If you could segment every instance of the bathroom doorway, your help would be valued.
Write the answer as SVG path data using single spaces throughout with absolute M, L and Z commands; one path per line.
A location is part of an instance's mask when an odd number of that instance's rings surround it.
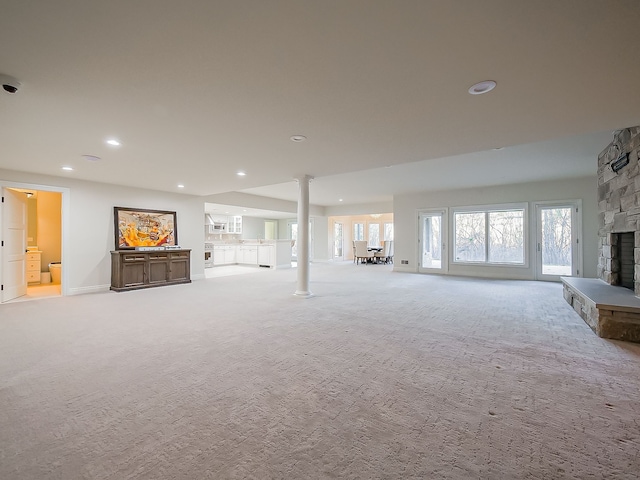
M 0 281 L 3 285 L 0 303 L 32 300 L 58 296 L 64 293 L 63 250 L 63 202 L 65 189 L 58 189 L 50 187 L 19 184 L 8 184 L 3 181 L 2 188 L 3 195 L 11 196 L 26 204 L 26 214 L 24 220 L 24 228 L 10 237 L 5 238 L 5 244 L 8 248 L 3 248 L 2 257 L 8 257 L 8 252 L 19 253 L 21 258 L 14 258 L 20 261 L 20 268 L 6 268 L 9 258 L 1 258 Z M 3 229 L 8 225 L 9 212 L 3 211 L 0 215 L 0 223 Z M 3 287 L 16 284 L 21 288 L 6 289 Z

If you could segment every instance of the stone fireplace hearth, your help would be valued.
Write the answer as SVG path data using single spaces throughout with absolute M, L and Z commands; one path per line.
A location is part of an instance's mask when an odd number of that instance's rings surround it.
M 598 155 L 598 208 L 599 216 L 598 279 L 563 278 L 564 297 L 600 337 L 640 342 L 640 164 L 639 160 L 640 146 L 640 125 L 616 132 L 613 141 Z

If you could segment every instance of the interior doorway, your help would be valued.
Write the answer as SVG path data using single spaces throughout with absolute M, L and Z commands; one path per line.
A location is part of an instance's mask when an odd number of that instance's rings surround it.
M 0 254 L 0 282 L 2 286 L 0 290 L 0 303 L 10 302 L 32 300 L 63 295 L 65 291 L 65 280 L 66 276 L 63 265 L 63 202 L 68 202 L 67 189 L 4 182 L 0 182 L 4 200 L 0 214 L 0 223 L 5 247 Z M 20 222 L 15 222 L 20 217 L 24 219 Z M 23 227 L 19 228 L 18 223 L 22 223 Z

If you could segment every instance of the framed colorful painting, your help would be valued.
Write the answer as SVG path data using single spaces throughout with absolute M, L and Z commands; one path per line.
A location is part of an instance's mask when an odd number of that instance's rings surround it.
M 168 211 L 114 207 L 115 239 L 116 250 L 131 249 L 138 247 L 178 246 L 176 212 Z

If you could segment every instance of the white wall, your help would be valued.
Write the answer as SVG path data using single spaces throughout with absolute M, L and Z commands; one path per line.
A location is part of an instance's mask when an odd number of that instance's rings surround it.
M 596 277 L 597 255 L 597 180 L 595 176 L 584 178 L 554 181 L 504 185 L 490 187 L 399 195 L 394 197 L 394 217 L 395 241 L 394 270 L 414 272 L 418 272 L 418 210 L 433 208 L 530 202 L 530 218 L 534 215 L 532 202 L 547 201 L 582 200 L 582 233 L 581 238 L 583 250 L 583 277 Z M 450 265 L 448 273 L 454 275 L 464 275 L 499 278 L 535 279 L 535 264 L 532 259 L 526 268 L 498 266 Z M 401 265 L 401 260 L 407 259 L 409 265 Z
M 327 240 L 329 233 L 329 224 L 328 217 L 318 216 L 313 218 L 313 232 L 314 236 L 313 249 L 313 260 L 316 262 L 323 262 L 327 261 L 331 258 L 330 249 Z
M 37 197 L 37 205 L 36 209 L 37 225 L 37 239 L 36 244 L 41 252 L 41 269 L 44 273 L 49 271 L 48 265 L 52 262 L 60 262 L 62 259 L 62 220 L 61 216 L 62 206 L 62 193 L 39 191 Z
M 114 206 L 177 211 L 178 242 L 182 247 L 191 249 L 191 268 L 192 278 L 202 278 L 204 274 L 204 239 L 203 226 L 204 204 L 202 197 L 147 190 L 89 182 L 68 178 L 48 176 L 0 169 L 0 186 L 16 187 L 21 185 L 39 190 L 38 186 L 49 186 L 68 189 L 68 211 L 63 211 L 63 229 L 67 226 L 68 231 L 63 230 L 63 271 L 64 288 L 67 293 L 72 294 L 108 289 L 111 277 L 110 253 L 115 247 L 113 210 Z
M 252 217 L 243 216 L 242 233 L 242 239 L 263 239 L 265 234 L 264 231 L 264 218 Z

